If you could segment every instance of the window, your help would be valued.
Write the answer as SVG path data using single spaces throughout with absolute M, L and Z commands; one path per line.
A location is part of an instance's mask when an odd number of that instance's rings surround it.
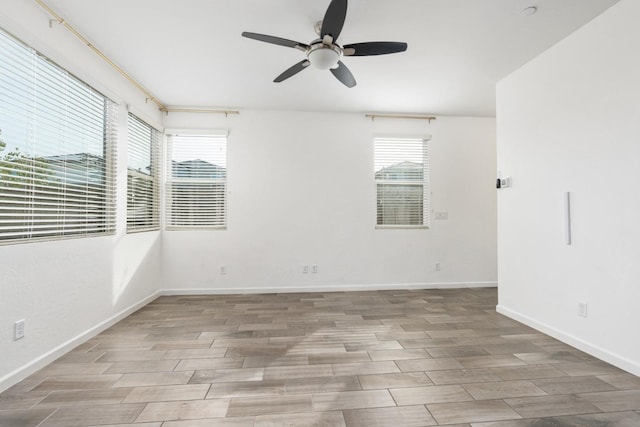
M 375 177 L 377 196 L 377 226 L 402 227 L 427 227 L 429 223 L 428 179 L 429 175 L 428 158 L 428 138 L 391 138 L 375 137 L 374 142 Z
M 107 234 L 115 233 L 114 151 L 116 107 L 113 102 L 40 54 L 0 30 L 0 243 Z
M 227 200 L 226 196 L 227 180 L 227 166 L 226 162 L 227 140 L 226 133 L 203 135 L 169 135 L 169 174 L 167 193 L 167 209 L 168 213 L 167 228 L 171 229 L 192 228 L 222 228 L 226 227 Z
M 127 184 L 127 232 L 155 230 L 159 228 L 159 195 L 158 189 L 160 132 L 155 129 L 134 115 L 129 112 L 128 119 L 128 161 Z

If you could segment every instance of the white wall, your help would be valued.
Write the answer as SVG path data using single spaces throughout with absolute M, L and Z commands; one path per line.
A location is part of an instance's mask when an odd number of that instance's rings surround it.
M 154 106 L 145 104 L 144 97 L 64 28 L 56 24 L 49 28 L 48 17 L 35 2 L 12 0 L 4 1 L 0 19 L 1 27 L 47 55 L 59 64 L 119 103 L 118 172 L 118 233 L 114 236 L 0 246 L 0 391 L 37 369 L 107 325 L 123 313 L 145 302 L 157 292 L 161 252 L 160 232 L 125 235 L 126 209 L 126 104 L 131 104 L 133 112 L 158 126 L 162 118 Z M 26 337 L 13 342 L 13 323 L 20 319 L 26 319 Z
M 240 292 L 333 289 L 337 290 L 406 287 L 496 285 L 495 118 L 441 118 L 435 121 L 377 119 L 373 122 L 360 114 L 342 114 L 275 111 L 242 111 L 239 116 L 168 114 L 166 128 L 200 128 L 229 129 L 228 163 L 229 183 L 228 229 L 223 231 L 171 231 L 163 233 L 164 271 L 164 288 L 179 292 Z M 432 135 L 430 149 L 432 210 L 449 212 L 449 221 L 432 221 L 430 230 L 375 230 L 375 196 L 372 137 L 377 134 Z M 303 264 L 318 265 L 318 274 L 302 274 Z M 435 272 L 434 262 L 441 262 L 441 271 Z M 219 274 L 222 265 L 227 266 L 227 275 Z
M 640 299 L 640 202 L 638 187 L 640 180 L 640 57 L 640 1 L 623 0 L 595 20 L 499 83 L 498 88 L 498 170 L 513 177 L 513 188 L 500 190 L 498 196 L 499 310 L 640 376 L 640 312 L 637 307 Z M 573 245 L 567 246 L 564 239 L 563 194 L 566 190 L 572 193 Z M 588 318 L 577 316 L 578 302 L 588 302 Z

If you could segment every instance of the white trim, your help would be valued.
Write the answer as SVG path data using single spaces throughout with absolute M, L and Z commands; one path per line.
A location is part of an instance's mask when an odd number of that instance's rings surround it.
M 640 364 L 636 362 L 595 345 L 565 332 L 501 305 L 496 305 L 497 312 L 542 332 L 550 336 L 615 366 L 637 376 L 640 376 Z
M 156 299 L 161 294 L 159 290 L 156 292 L 125 309 L 117 313 L 100 323 L 44 354 L 36 358 L 17 369 L 11 372 L 0 379 L 0 392 L 4 391 L 57 359 L 79 345 L 87 341 Z
M 412 290 L 476 288 L 491 287 L 497 287 L 497 282 L 488 281 L 486 282 L 457 282 L 435 283 L 393 284 L 369 284 L 347 285 L 323 285 L 301 286 L 261 287 L 206 288 L 165 289 L 159 292 L 161 296 L 192 295 L 217 295 L 240 294 L 284 293 L 340 292 L 368 291 L 385 290 Z

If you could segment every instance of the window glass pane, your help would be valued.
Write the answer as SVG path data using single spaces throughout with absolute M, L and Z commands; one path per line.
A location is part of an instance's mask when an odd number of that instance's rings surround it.
M 102 95 L 47 59 L 0 30 L 0 241 L 7 241 L 115 232 L 115 212 L 113 180 L 114 159 L 111 144 L 115 136 L 115 105 Z
M 427 141 L 422 138 L 374 138 L 374 160 L 377 201 L 376 224 L 380 226 L 428 226 L 428 168 Z
M 169 140 L 170 164 L 170 174 L 167 189 L 168 228 L 182 228 L 197 227 L 222 228 L 226 226 L 227 197 L 226 177 L 227 179 L 226 135 L 172 135 Z
M 226 199 L 225 195 L 226 191 L 226 183 L 220 183 L 211 184 L 203 183 L 192 183 L 176 182 L 171 185 L 172 193 L 171 207 L 172 217 L 172 225 L 191 226 L 225 226 Z
M 129 113 L 128 120 L 128 169 L 133 170 L 146 175 L 151 175 L 152 163 L 152 142 L 154 129 L 150 126 L 133 115 Z
M 385 184 L 377 184 L 377 191 L 378 204 L 377 209 L 377 223 L 380 225 L 423 225 L 423 185 L 407 185 Z
M 130 113 L 128 117 L 128 166 L 127 189 L 127 232 L 157 230 L 159 227 L 159 190 L 158 186 L 160 145 L 160 133 L 142 120 Z
M 171 174 L 173 178 L 210 179 L 226 179 L 226 138 L 207 136 L 197 136 L 173 136 L 171 157 L 172 161 Z

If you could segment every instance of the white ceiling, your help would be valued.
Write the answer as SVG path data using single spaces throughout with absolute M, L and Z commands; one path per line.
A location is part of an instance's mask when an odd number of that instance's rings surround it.
M 343 58 L 359 84 L 353 89 L 346 88 L 328 72 L 309 68 L 281 84 L 272 83 L 273 79 L 288 67 L 304 58 L 304 53 L 294 49 L 259 42 L 241 37 L 241 31 L 258 32 L 308 43 L 315 38 L 314 23 L 323 17 L 330 0 L 47 0 L 48 4 L 106 54 L 152 92 L 159 100 L 169 106 L 194 107 L 414 113 L 484 116 L 495 116 L 495 83 L 613 5 L 617 0 L 351 0 L 339 43 L 346 44 L 367 41 L 403 41 L 409 44 L 407 52 L 384 56 Z M 520 11 L 530 5 L 538 6 L 538 13 L 527 18 Z

